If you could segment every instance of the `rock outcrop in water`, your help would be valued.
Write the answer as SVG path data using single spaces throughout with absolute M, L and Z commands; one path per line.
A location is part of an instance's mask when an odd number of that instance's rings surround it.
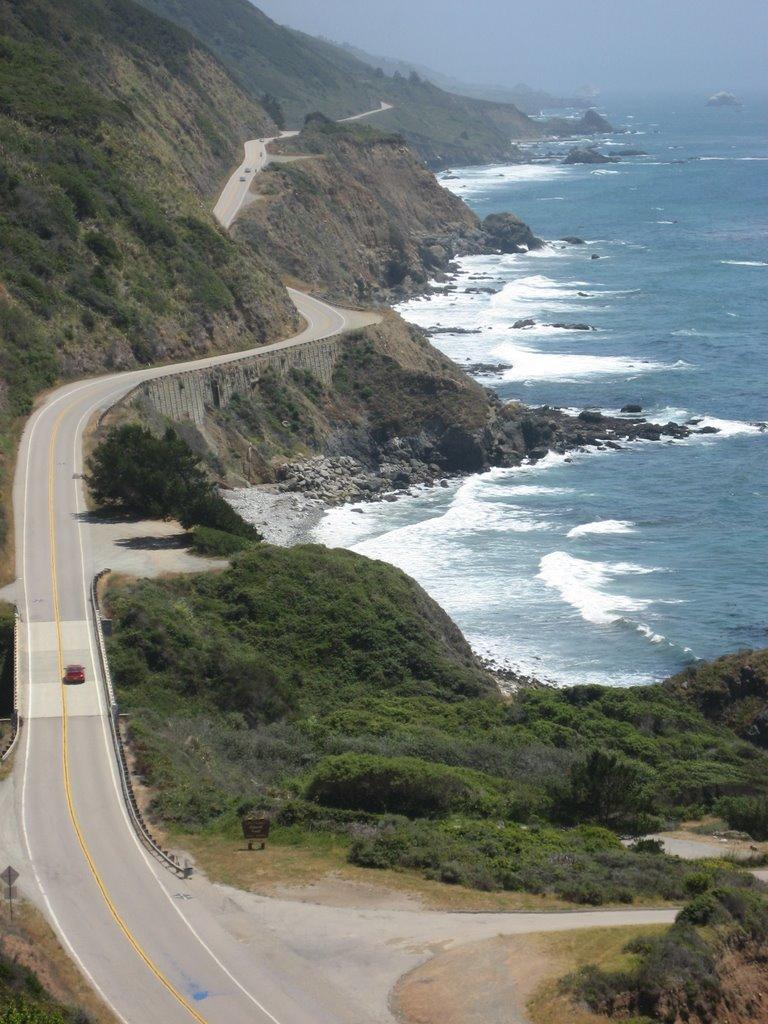
M 714 94 L 708 98 L 706 105 L 710 107 L 741 107 L 741 103 L 734 94 L 726 91 L 721 91 Z
M 615 156 L 609 156 L 600 152 L 592 146 L 585 148 L 574 148 L 568 153 L 563 162 L 565 164 L 607 164 L 620 162 L 619 158 Z

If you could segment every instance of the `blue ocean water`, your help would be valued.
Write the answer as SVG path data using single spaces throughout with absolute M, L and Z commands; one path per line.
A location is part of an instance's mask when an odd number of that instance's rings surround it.
M 627 684 L 662 679 L 694 659 L 768 644 L 768 434 L 760 426 L 768 413 L 768 100 L 748 100 L 742 109 L 707 108 L 701 100 L 673 99 L 652 101 L 622 100 L 604 110 L 613 123 L 630 126 L 629 133 L 594 139 L 605 152 L 640 147 L 649 154 L 602 166 L 524 165 L 459 169 L 440 177 L 480 215 L 511 209 L 551 244 L 536 254 L 463 259 L 456 292 L 409 301 L 401 314 L 422 326 L 480 328 L 480 334 L 436 334 L 432 341 L 458 362 L 505 364 L 505 369 L 482 381 L 508 400 L 615 412 L 625 403 L 639 403 L 649 419 L 698 419 L 720 431 L 674 443 L 639 443 L 619 452 L 589 452 L 510 470 L 495 470 L 391 504 L 367 505 L 362 515 L 343 507 L 328 514 L 318 529 L 317 539 L 390 561 L 413 575 L 448 610 L 478 651 L 551 682 Z M 557 322 L 587 322 L 597 330 L 588 332 L 541 326 Z M 538 326 L 523 330 L 510 327 L 521 318 L 534 318 Z M 583 237 L 584 247 L 557 242 L 566 234 Z M 568 144 L 545 145 L 538 150 L 567 150 Z M 495 294 L 464 291 L 492 287 Z

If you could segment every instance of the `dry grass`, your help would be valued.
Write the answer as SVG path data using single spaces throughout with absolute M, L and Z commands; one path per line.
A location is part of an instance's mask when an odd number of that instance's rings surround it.
M 563 977 L 588 964 L 594 964 L 607 972 L 629 967 L 635 958 L 622 950 L 631 939 L 641 935 L 650 936 L 666 931 L 667 925 L 648 925 L 612 928 L 597 928 L 534 936 L 535 953 L 550 965 L 550 977 L 542 983 L 529 1001 L 527 1007 L 532 1024 L 605 1024 L 606 1018 L 577 1005 L 567 995 L 560 993 L 560 983 Z
M 484 892 L 428 880 L 416 873 L 368 869 L 347 864 L 346 847 L 331 836 L 323 837 L 311 846 L 286 845 L 270 841 L 265 849 L 248 852 L 244 843 L 215 836 L 175 834 L 168 840 L 174 848 L 187 851 L 201 870 L 213 881 L 263 895 L 297 899 L 309 899 L 313 902 L 354 905 L 364 896 L 366 904 L 375 898 L 380 905 L 408 900 L 425 909 L 462 912 L 485 912 L 548 911 L 585 909 L 550 896 L 539 896 L 522 892 Z
M 11 921 L 7 903 L 3 900 L 0 906 L 0 926 L 2 933 L 0 948 L 5 955 L 15 959 L 27 968 L 34 972 L 45 989 L 57 1002 L 70 1007 L 83 1009 L 94 1024 L 117 1024 L 117 1020 L 87 983 L 65 951 L 41 914 L 28 902 L 22 901 L 14 905 L 14 917 Z
M 448 948 L 405 975 L 393 990 L 392 1004 L 397 1016 L 408 1024 L 607 1024 L 607 1018 L 596 1016 L 560 993 L 560 979 L 587 963 L 596 963 L 609 970 L 626 965 L 632 958 L 622 951 L 629 940 L 641 934 L 654 934 L 660 930 L 659 926 L 612 927 L 588 928 L 566 932 L 498 937 Z

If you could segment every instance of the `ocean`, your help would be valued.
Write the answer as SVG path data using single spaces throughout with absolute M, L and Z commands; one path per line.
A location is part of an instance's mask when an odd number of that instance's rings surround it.
M 615 125 L 627 125 L 628 133 L 593 138 L 603 153 L 635 147 L 648 153 L 603 166 L 550 164 L 459 168 L 438 177 L 481 215 L 511 209 L 549 243 L 544 250 L 525 255 L 462 258 L 457 291 L 410 300 L 398 308 L 405 318 L 425 327 L 481 329 L 479 334 L 436 333 L 431 340 L 458 363 L 503 364 L 503 369 L 480 379 L 503 399 L 615 413 L 625 404 L 638 403 L 649 420 L 697 420 L 720 431 L 674 442 L 632 444 L 621 451 L 551 455 L 538 464 L 476 475 L 390 503 L 332 509 L 316 529 L 316 540 L 394 563 L 414 577 L 450 613 L 478 652 L 519 671 L 553 683 L 628 685 L 660 680 L 698 659 L 768 643 L 768 433 L 762 427 L 768 412 L 768 100 L 747 100 L 742 109 L 706 108 L 703 98 L 608 102 L 602 110 Z M 545 325 L 578 322 L 596 328 L 587 332 Z M 538 152 L 566 152 L 572 143 L 546 144 Z M 515 320 L 535 319 L 535 327 L 513 329 Z M 564 236 L 580 236 L 586 245 L 559 243 Z

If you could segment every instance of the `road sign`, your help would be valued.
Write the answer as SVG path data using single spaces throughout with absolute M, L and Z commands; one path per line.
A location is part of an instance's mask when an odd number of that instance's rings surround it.
M 263 850 L 269 835 L 270 827 L 270 819 L 266 817 L 244 817 L 241 821 L 244 837 L 248 842 L 248 850 L 253 849 L 253 841 L 259 841 Z
M 0 876 L 7 886 L 10 887 L 14 885 L 19 876 L 18 872 L 13 867 L 9 865 L 2 873 Z
M 10 865 L 0 874 L 0 878 L 4 884 L 4 896 L 9 902 L 11 919 L 13 917 L 13 900 L 19 897 L 15 883 L 20 874 Z

